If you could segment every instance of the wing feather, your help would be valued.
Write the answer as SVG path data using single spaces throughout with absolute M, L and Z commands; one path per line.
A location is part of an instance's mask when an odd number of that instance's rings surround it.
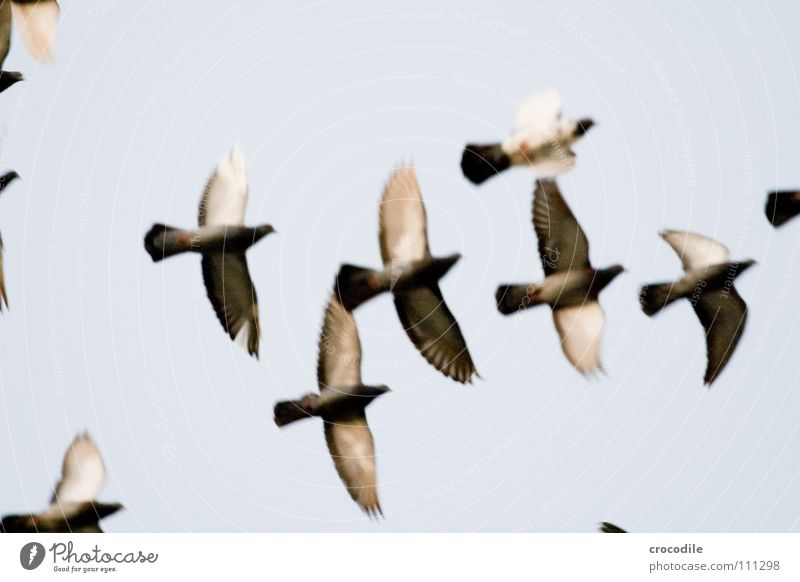
M 585 375 L 594 373 L 602 370 L 601 357 L 601 343 L 605 317 L 602 309 L 597 301 L 590 301 L 579 306 L 558 308 L 553 311 L 555 325 L 561 339 L 562 350 L 570 362 L 580 373 Z
M 200 204 L 198 214 L 198 222 L 200 226 L 228 225 L 242 226 L 244 222 L 246 205 L 248 197 L 248 185 L 244 155 L 241 149 L 237 145 L 229 155 L 220 161 L 215 171 L 207 182 Z
M 709 385 L 714 382 L 730 360 L 740 340 L 744 330 L 747 314 L 747 305 L 733 286 L 721 289 L 705 291 L 693 305 L 694 309 L 706 332 L 707 354 L 707 366 L 704 378 L 704 383 Z
M 538 241 L 538 251 L 546 277 L 558 272 L 587 269 L 591 267 L 589 259 L 589 244 L 586 235 L 561 194 L 555 180 L 539 180 L 534 191 L 533 204 L 533 222 Z
M 14 19 L 19 30 L 23 41 L 31 55 L 39 61 L 49 61 L 52 57 L 52 51 L 60 9 L 57 0 L 30 0 L 22 1 L 16 0 L 11 3 Z
M 319 340 L 318 365 L 317 373 L 319 390 L 328 388 L 357 386 L 361 384 L 361 346 L 357 329 L 353 315 L 343 307 L 334 293 L 331 297 L 327 307 Z
M 99 450 L 87 433 L 76 435 L 65 454 L 62 466 L 62 476 L 56 487 L 52 502 L 61 505 L 90 502 L 96 499 L 102 487 L 106 477 L 106 470 Z
M 382 514 L 377 488 L 375 452 L 373 438 L 365 416 L 362 412 L 346 419 L 325 420 L 325 438 L 336 469 L 349 494 L 364 512 L 371 516 Z
M 388 266 L 396 262 L 403 264 L 430 257 L 428 242 L 426 213 L 421 192 L 413 167 L 408 165 L 398 168 L 391 176 L 384 189 L 380 210 L 380 246 L 383 263 Z
M 696 270 L 704 270 L 709 266 L 727 262 L 729 257 L 729 251 L 727 247 L 715 240 L 708 237 L 687 231 L 668 230 L 661 233 L 662 238 L 670 245 L 680 258 L 685 271 Z

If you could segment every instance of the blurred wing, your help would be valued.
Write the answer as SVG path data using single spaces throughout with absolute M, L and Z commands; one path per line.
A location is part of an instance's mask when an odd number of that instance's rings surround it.
M 12 12 L 11 3 L 6 0 L 0 0 L 0 68 L 1 70 L 10 48 L 10 43 L 12 23 Z
M 364 512 L 371 516 L 382 514 L 377 489 L 375 455 L 373 437 L 363 413 L 345 420 L 325 421 L 325 438 L 337 471 L 349 494 Z
M 459 326 L 444 300 L 437 284 L 432 287 L 421 287 L 395 293 L 395 305 L 402 324 L 407 334 L 417 349 L 430 364 L 447 376 L 460 383 L 467 383 L 477 373 Z
M 685 271 L 703 269 L 711 265 L 727 262 L 729 255 L 729 249 L 713 239 L 691 232 L 670 230 L 661 233 L 662 238 L 670 245 L 680 258 Z
M 549 180 L 539 180 L 536 186 L 533 203 L 533 222 L 538 241 L 538 248 L 545 275 L 572 270 L 583 270 L 591 267 L 589 259 L 589 245 L 586 235 L 562 196 L 555 181 Z
M 590 301 L 579 306 L 559 308 L 553 311 L 555 325 L 561 339 L 562 350 L 570 362 L 580 373 L 585 375 L 602 370 L 600 354 L 602 337 L 604 325 L 604 313 L 598 302 Z
M 203 255 L 202 262 L 203 277 L 208 297 L 223 327 L 234 341 L 247 349 L 249 354 L 258 358 L 260 330 L 256 292 L 250 276 L 245 255 L 241 253 L 216 253 Z
M 361 384 L 361 346 L 356 325 L 352 313 L 346 310 L 341 304 L 334 293 L 328 304 L 319 341 L 318 366 L 317 371 L 319 389 L 357 386 Z
M 625 530 L 611 523 L 607 522 L 602 522 L 600 530 L 604 533 L 627 533 Z
M 537 142 L 541 137 L 554 131 L 561 115 L 562 101 L 558 93 L 552 89 L 547 89 L 537 92 L 528 97 L 519 108 L 512 132 L 512 137 L 518 141 L 530 141 Z
M 401 166 L 393 173 L 384 189 L 380 210 L 380 244 L 382 260 L 386 266 L 395 261 L 405 263 L 430 257 L 427 234 L 427 222 L 426 213 L 421 193 L 413 167 L 409 166 Z
M 31 55 L 39 61 L 49 61 L 52 57 L 52 50 L 59 14 L 59 6 L 57 0 L 16 0 L 11 3 L 15 21 L 23 41 Z
M 698 301 L 694 303 L 693 307 L 706 332 L 707 354 L 707 368 L 705 373 L 704 382 L 709 385 L 717 378 L 729 361 L 743 333 L 747 314 L 747 306 L 733 286 L 723 289 L 703 292 Z
M 244 156 L 242 151 L 237 145 L 229 155 L 221 160 L 206 185 L 200 204 L 198 215 L 198 222 L 200 226 L 224 225 L 243 225 L 248 194 L 248 186 Z
M 71 503 L 81 503 L 90 502 L 96 499 L 105 480 L 106 472 L 102 458 L 98 449 L 89 436 L 84 433 L 75 437 L 65 454 L 62 466 L 62 476 L 56 487 L 52 502 L 65 506 Z

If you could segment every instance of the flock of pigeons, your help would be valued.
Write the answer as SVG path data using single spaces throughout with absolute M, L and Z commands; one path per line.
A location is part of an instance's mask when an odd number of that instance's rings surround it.
M 434 258 L 429 247 L 427 218 L 421 190 L 413 166 L 402 163 L 390 176 L 383 190 L 379 216 L 379 244 L 383 265 L 380 269 L 343 264 L 334 280 L 319 336 L 317 377 L 319 392 L 275 404 L 274 421 L 279 428 L 310 417 L 320 417 L 333 463 L 351 498 L 371 517 L 382 515 L 377 486 L 374 440 L 364 410 L 376 398 L 390 391 L 386 385 L 364 386 L 361 377 L 361 347 L 354 312 L 362 304 L 383 293 L 391 293 L 401 325 L 417 350 L 437 371 L 461 384 L 479 376 L 455 316 L 448 308 L 438 283 L 460 258 L 460 254 Z M 598 300 L 600 292 L 625 270 L 620 264 L 598 269 L 590 263 L 588 238 L 553 179 L 576 165 L 572 147 L 593 125 L 592 119 L 562 120 L 560 97 L 554 90 L 543 90 L 531 96 L 520 109 L 511 135 L 501 143 L 465 146 L 460 164 L 465 177 L 477 185 L 513 166 L 529 166 L 536 175 L 532 219 L 545 279 L 538 283 L 502 284 L 496 289 L 496 308 L 507 316 L 542 304 L 550 307 L 566 360 L 583 376 L 602 372 L 601 345 L 605 316 Z M 221 160 L 208 181 L 200 201 L 197 227 L 190 230 L 156 223 L 144 236 L 144 247 L 154 262 L 188 252 L 199 253 L 207 296 L 224 330 L 251 355 L 258 358 L 260 329 L 256 289 L 249 272 L 246 251 L 275 230 L 269 225 L 245 226 L 248 185 L 244 155 L 238 147 Z M 660 234 L 681 259 L 684 275 L 676 281 L 643 285 L 639 297 L 642 310 L 650 317 L 680 298 L 688 299 L 704 328 L 707 347 L 706 385 L 715 382 L 729 361 L 743 332 L 748 308 L 733 286 L 734 279 L 755 262 L 731 260 L 725 245 L 697 233 L 671 230 Z M 5 532 L 100 532 L 99 521 L 123 506 L 96 501 L 107 474 L 100 453 L 88 435 L 80 434 L 72 441 L 64 457 L 62 475 L 49 506 L 38 514 L 5 516 L 0 525 Z M 12 13 L 31 52 L 40 59 L 49 57 L 59 6 L 54 0 L 0 2 L 0 66 L 8 51 Z M 800 192 L 771 192 L 766 203 L 766 216 L 776 228 L 800 213 Z M 19 73 L 1 71 L 0 92 L 22 78 Z M 0 309 L 8 306 L 0 246 Z M 14 171 L 0 177 L 0 192 L 18 176 Z M 601 531 L 622 532 L 617 526 L 603 522 Z

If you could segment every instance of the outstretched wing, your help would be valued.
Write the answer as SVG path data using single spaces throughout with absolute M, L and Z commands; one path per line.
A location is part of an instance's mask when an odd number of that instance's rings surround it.
M 727 364 L 743 334 L 747 312 L 747 306 L 734 287 L 730 286 L 723 289 L 705 291 L 693 305 L 694 309 L 706 332 L 707 354 L 707 367 L 704 379 L 705 384 L 709 385 L 714 382 Z
M 220 161 L 215 171 L 207 182 L 200 204 L 198 214 L 198 222 L 200 226 L 243 225 L 248 194 L 248 185 L 244 155 L 241 149 L 237 145 L 229 155 Z
M 319 342 L 317 377 L 320 390 L 329 388 L 357 386 L 361 384 L 361 346 L 355 321 L 352 314 L 343 307 L 334 292 L 330 299 L 326 311 Z
M 554 90 L 549 88 L 537 92 L 529 96 L 520 107 L 517 113 L 512 132 L 512 136 L 517 142 L 526 141 L 536 143 L 543 138 L 549 136 L 554 130 L 561 115 L 562 103 L 561 96 Z
M 377 490 L 375 452 L 373 438 L 365 416 L 361 413 L 349 418 L 334 421 L 325 420 L 325 438 L 337 471 L 349 494 L 364 512 L 373 517 L 382 514 Z
M 380 210 L 380 246 L 383 263 L 388 266 L 395 261 L 402 264 L 431 257 L 428 245 L 426 213 L 421 193 L 413 167 L 408 165 L 399 167 L 391 176 L 384 189 Z
M 12 24 L 12 10 L 10 1 L 0 1 L 0 70 L 10 49 L 10 43 Z
M 708 237 L 687 231 L 668 230 L 661 233 L 662 238 L 670 245 L 680 258 L 685 271 L 705 269 L 709 266 L 726 262 L 729 257 L 729 249 L 717 241 Z
M 603 333 L 605 316 L 601 307 L 597 301 L 589 301 L 581 305 L 559 308 L 553 311 L 554 322 L 560 337 L 563 352 L 572 365 L 582 374 L 590 374 L 601 370 L 601 342 Z
M 402 324 L 407 334 L 415 346 L 430 364 L 447 376 L 461 383 L 467 383 L 477 373 L 458 323 L 444 301 L 439 286 L 435 284 L 430 287 L 420 287 L 395 293 L 395 305 Z
M 234 341 L 247 349 L 249 354 L 258 358 L 260 329 L 256 291 L 251 280 L 245 255 L 241 253 L 215 253 L 203 255 L 202 262 L 203 277 L 208 297 L 223 327 Z
M 14 0 L 11 4 L 15 22 L 25 45 L 32 56 L 39 61 L 46 61 L 52 59 L 52 49 L 60 10 L 57 0 Z M 8 0 L 3 3 L 8 4 Z
M 533 222 L 538 241 L 539 253 L 545 275 L 572 270 L 581 270 L 590 268 L 588 239 L 560 192 L 555 180 L 539 180 L 534 191 L 533 204 Z
M 51 501 L 64 506 L 73 503 L 82 503 L 91 502 L 96 499 L 106 478 L 106 470 L 100 452 L 88 434 L 84 433 L 76 436 L 65 453 L 62 466 L 62 475 Z

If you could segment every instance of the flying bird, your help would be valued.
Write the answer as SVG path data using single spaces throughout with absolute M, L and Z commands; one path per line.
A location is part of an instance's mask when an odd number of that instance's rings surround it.
M 8 308 L 8 300 L 5 283 L 3 264 L 3 245 L 2 236 L 0 236 L 0 312 L 2 312 L 4 306 Z M 19 178 L 19 175 L 14 171 L 10 171 L 1 176 L 0 177 L 0 193 L 15 179 Z
M 23 80 L 22 74 L 18 72 L 3 70 L 3 64 L 7 56 L 10 49 L 10 43 L 12 28 L 12 7 L 10 2 L 0 0 L 0 92 L 4 91 L 17 82 Z
M 768 194 L 765 210 L 767 218 L 773 226 L 777 227 L 781 226 L 800 213 L 800 191 L 773 191 Z
M 461 383 L 468 383 L 477 372 L 458 324 L 443 298 L 438 282 L 460 258 L 460 253 L 443 258 L 434 258 L 431 254 L 428 242 L 426 213 L 421 192 L 413 167 L 406 165 L 398 168 L 391 176 L 384 189 L 379 217 L 380 227 L 379 242 L 384 269 L 377 270 L 345 264 L 341 267 L 337 280 L 339 297 L 348 310 L 352 310 L 374 296 L 387 291 L 393 294 L 396 311 L 407 334 L 417 349 L 430 364 L 450 378 Z
M 271 225 L 265 224 L 254 227 L 243 226 L 248 190 L 244 156 L 238 146 L 226 157 L 222 159 L 206 185 L 200 204 L 198 216 L 199 229 L 185 230 L 156 223 L 144 237 L 145 248 L 155 262 L 177 254 L 188 252 L 200 252 L 203 277 L 208 297 L 223 327 L 234 341 L 247 349 L 250 355 L 258 358 L 260 327 L 256 292 L 250 276 L 245 254 L 248 248 L 275 230 Z
M 327 307 L 319 340 L 317 376 L 319 394 L 309 393 L 299 400 L 278 402 L 274 408 L 274 421 L 280 428 L 299 420 L 315 416 L 322 418 L 326 442 L 336 469 L 350 496 L 367 515 L 374 518 L 382 514 L 377 487 L 375 453 L 373 437 L 367 421 L 365 409 L 376 398 L 390 391 L 387 386 L 364 386 L 361 377 L 361 346 L 356 325 L 352 313 L 345 309 L 334 291 Z
M 628 533 L 627 531 L 611 523 L 607 522 L 602 522 L 600 525 L 600 531 L 604 533 Z
M 4 516 L 0 525 L 0 531 L 8 533 L 102 533 L 98 521 L 123 508 L 119 503 L 104 503 L 95 501 L 106 479 L 106 469 L 99 451 L 92 439 L 85 433 L 76 436 L 65 453 L 63 461 L 61 478 L 57 485 L 49 506 L 43 511 L 37 514 Z
M 537 305 L 549 305 L 561 342 L 562 350 L 569 361 L 583 376 L 601 371 L 601 345 L 605 316 L 598 300 L 599 293 L 625 269 L 620 264 L 602 269 L 593 268 L 589 259 L 589 245 L 587 237 L 560 192 L 555 180 L 539 180 L 536 186 L 533 198 L 533 223 L 538 242 L 538 250 L 545 276 L 543 283 L 499 285 L 496 292 L 498 311 L 507 316 Z
M 11 7 L 15 23 L 20 32 L 23 41 L 31 55 L 38 61 L 48 61 L 52 59 L 52 51 L 60 9 L 57 0 L 12 0 Z M 2 3 L 8 6 L 9 2 L 6 1 Z
M 675 282 L 647 284 L 642 287 L 640 293 L 640 303 L 643 310 L 648 316 L 652 316 L 677 299 L 686 298 L 692 306 L 705 330 L 707 349 L 707 366 L 704 378 L 705 385 L 712 384 L 728 363 L 743 333 L 746 321 L 747 307 L 733 285 L 735 278 L 756 262 L 752 260 L 730 261 L 728 248 L 713 239 L 687 231 L 666 230 L 660 234 L 680 257 L 685 275 Z
M 551 177 L 566 172 L 575 165 L 575 155 L 571 148 L 572 144 L 585 134 L 594 124 L 593 120 L 586 118 L 578 120 L 561 120 L 562 100 L 558 93 L 550 88 L 532 94 L 520 107 L 510 136 L 501 143 L 480 145 L 468 144 L 463 151 L 461 165 L 464 176 L 472 182 L 478 184 L 514 165 L 530 166 L 539 178 Z

